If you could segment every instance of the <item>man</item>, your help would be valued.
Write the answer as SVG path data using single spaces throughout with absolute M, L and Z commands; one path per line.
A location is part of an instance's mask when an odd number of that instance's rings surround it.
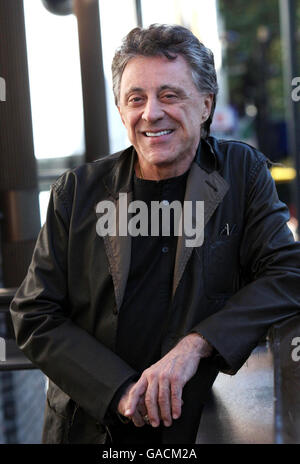
M 286 223 L 289 217 L 286 206 L 279 201 L 268 167 L 269 161 L 254 148 L 239 142 L 218 141 L 209 135 L 218 90 L 212 53 L 188 30 L 179 26 L 152 25 L 147 29 L 137 28 L 130 32 L 115 55 L 112 66 L 114 94 L 119 112 L 133 147 L 66 173 L 53 184 L 46 223 L 41 231 L 27 276 L 16 294 L 11 307 L 17 341 L 21 349 L 50 379 L 47 397 L 43 441 L 49 443 L 194 443 L 204 402 L 219 370 L 233 375 L 239 369 L 271 325 L 299 313 L 300 294 L 297 288 L 300 275 L 299 243 L 295 243 Z M 159 234 L 122 234 L 125 197 L 127 206 L 136 200 L 150 207 L 155 201 L 165 205 L 204 202 L 204 242 L 188 247 L 185 234 L 179 235 L 172 225 L 168 236 L 159 224 Z M 99 212 L 112 203 L 117 213 L 116 234 L 99 234 Z M 150 231 L 154 220 L 149 212 L 148 225 Z

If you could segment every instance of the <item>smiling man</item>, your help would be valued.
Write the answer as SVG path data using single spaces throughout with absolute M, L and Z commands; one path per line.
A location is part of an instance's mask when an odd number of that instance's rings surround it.
M 160 180 L 165 178 L 178 176 L 187 171 L 193 160 L 200 141 L 200 126 L 210 115 L 213 97 L 212 93 L 202 92 L 200 93 L 193 80 L 191 70 L 185 59 L 180 55 L 175 59 L 171 60 L 163 56 L 138 57 L 132 58 L 126 66 L 122 76 L 118 106 L 122 120 L 128 132 L 129 139 L 138 153 L 138 169 L 147 179 Z
M 279 201 L 266 157 L 254 148 L 240 142 L 217 140 L 209 135 L 218 89 L 212 53 L 188 30 L 180 26 L 153 25 L 146 29 L 136 28 L 129 33 L 114 58 L 112 66 L 115 101 L 132 145 L 123 151 L 66 173 L 53 184 L 46 222 L 41 231 L 27 276 L 16 294 L 11 306 L 17 341 L 21 349 L 49 377 L 43 443 L 111 443 L 116 444 L 159 443 L 194 443 L 206 397 L 219 371 L 235 374 L 271 325 L 299 313 L 300 248 L 286 225 L 289 216 L 287 207 Z M 180 236 L 172 225 L 169 235 L 164 235 L 160 223 L 157 234 L 123 234 L 124 193 L 129 201 L 142 201 L 150 212 L 153 201 L 167 207 L 174 202 L 180 204 L 204 202 L 204 242 L 196 246 L 187 247 L 184 235 Z M 113 201 L 117 234 L 100 236 L 96 232 L 97 216 L 99 201 L 103 207 Z M 150 213 L 146 223 L 150 232 L 153 219 Z

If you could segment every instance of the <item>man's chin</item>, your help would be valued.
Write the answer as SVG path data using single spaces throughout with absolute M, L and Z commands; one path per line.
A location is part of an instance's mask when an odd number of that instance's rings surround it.
M 176 157 L 173 152 L 172 154 L 168 153 L 152 153 L 152 154 L 144 156 L 144 160 L 145 158 L 152 166 L 161 167 L 166 167 L 171 165 L 175 163 L 176 161 Z

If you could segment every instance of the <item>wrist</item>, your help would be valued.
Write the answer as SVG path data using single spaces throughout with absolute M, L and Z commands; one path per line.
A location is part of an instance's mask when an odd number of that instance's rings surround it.
M 213 352 L 213 347 L 206 339 L 203 335 L 196 332 L 194 332 L 188 335 L 198 353 L 202 358 L 205 357 L 209 357 Z

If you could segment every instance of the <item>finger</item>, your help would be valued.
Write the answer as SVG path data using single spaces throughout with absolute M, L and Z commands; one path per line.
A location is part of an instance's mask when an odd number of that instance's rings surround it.
M 133 415 L 131 418 L 131 419 L 133 423 L 136 427 L 143 427 L 145 425 L 145 421 L 143 415 L 137 410 Z
M 146 390 L 147 384 L 147 380 L 141 378 L 130 391 L 128 396 L 128 400 L 126 404 L 124 415 L 125 417 L 133 416 L 136 410 L 138 402 L 139 402 L 141 396 L 143 396 Z
M 158 406 L 158 382 L 157 380 L 153 380 L 152 382 L 148 384 L 148 387 L 145 396 L 145 403 L 147 410 L 147 412 L 151 426 L 155 427 L 159 426 L 160 422 Z
M 168 427 L 172 425 L 171 405 L 170 394 L 170 384 L 168 379 L 164 379 L 159 382 L 158 400 L 160 411 L 160 415 L 162 419 L 165 426 Z
M 177 419 L 180 417 L 181 413 L 181 408 L 183 403 L 182 398 L 182 388 L 180 384 L 176 383 L 171 383 L 171 405 L 172 415 L 173 419 Z
M 145 400 L 144 396 L 142 397 L 141 397 L 138 404 L 137 409 L 143 417 L 147 414 L 147 408 L 146 410 Z

